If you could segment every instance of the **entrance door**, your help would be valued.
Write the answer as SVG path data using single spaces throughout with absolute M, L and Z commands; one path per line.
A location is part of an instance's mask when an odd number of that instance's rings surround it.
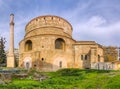
M 26 62 L 26 69 L 29 69 L 30 67 L 30 63 L 28 62 Z
M 32 67 L 31 58 L 32 57 L 26 57 L 24 60 L 24 65 L 25 69 L 30 69 Z

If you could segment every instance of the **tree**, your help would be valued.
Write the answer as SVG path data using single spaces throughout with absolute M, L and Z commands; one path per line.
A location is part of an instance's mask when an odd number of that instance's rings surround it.
M 6 58 L 5 47 L 5 43 L 6 41 L 4 37 L 0 37 L 0 64 L 6 64 Z
M 111 46 L 107 46 L 109 47 L 104 47 L 104 58 L 106 62 L 109 62 L 116 61 L 118 57 L 117 47 Z

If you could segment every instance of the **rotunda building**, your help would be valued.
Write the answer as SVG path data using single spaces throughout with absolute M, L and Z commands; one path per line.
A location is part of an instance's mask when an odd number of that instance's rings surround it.
M 56 70 L 60 68 L 64 68 L 73 67 L 73 52 L 72 43 L 76 42 L 72 39 L 72 27 L 69 22 L 62 18 L 55 16 L 41 16 L 36 18 L 35 18 L 30 21 L 26 26 L 25 30 L 25 34 L 24 38 L 20 43 L 20 60 L 19 65 L 26 68 L 32 67 L 35 68 L 42 70 L 49 71 Z
M 26 25 L 25 30 L 25 34 L 24 38 L 19 44 L 19 67 L 23 67 L 27 69 L 32 68 L 34 68 L 43 71 L 54 71 L 63 68 L 91 68 L 91 64 L 94 63 L 101 61 L 101 62 L 104 61 L 103 57 L 103 50 L 101 46 L 93 41 L 75 41 L 72 37 L 72 32 L 73 30 L 71 25 L 69 22 L 62 18 L 57 16 L 53 16 L 47 15 L 49 16 L 40 16 L 33 19 Z

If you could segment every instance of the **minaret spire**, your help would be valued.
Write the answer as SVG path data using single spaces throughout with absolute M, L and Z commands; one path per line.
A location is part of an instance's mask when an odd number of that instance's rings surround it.
M 15 62 L 14 57 L 14 14 L 10 14 L 10 39 L 9 48 L 9 52 L 7 56 L 7 67 L 14 67 L 14 60 Z

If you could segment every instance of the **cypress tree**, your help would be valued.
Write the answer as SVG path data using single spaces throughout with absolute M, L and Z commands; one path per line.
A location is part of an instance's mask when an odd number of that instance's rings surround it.
M 6 41 L 4 37 L 0 37 L 0 64 L 6 64 L 6 58 L 5 47 L 5 43 Z

